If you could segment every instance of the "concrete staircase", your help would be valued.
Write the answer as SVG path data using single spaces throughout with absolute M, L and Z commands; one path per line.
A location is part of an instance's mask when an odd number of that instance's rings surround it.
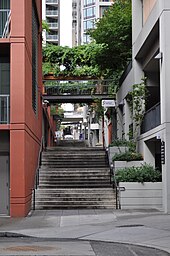
M 105 157 L 105 151 L 101 148 L 86 148 L 84 142 L 72 141 L 62 141 L 61 144 L 56 147 L 50 148 L 45 152 L 43 152 L 41 169 L 40 170 L 40 182 L 39 187 L 36 192 L 36 209 L 62 209 L 85 208 L 115 208 L 115 194 L 110 184 L 110 173 Z

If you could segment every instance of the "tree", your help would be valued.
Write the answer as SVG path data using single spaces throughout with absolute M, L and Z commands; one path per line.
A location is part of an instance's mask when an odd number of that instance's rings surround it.
M 56 76 L 62 75 L 67 76 L 89 76 L 99 78 L 103 75 L 103 71 L 100 64 L 100 56 L 104 56 L 105 46 L 106 45 L 102 44 L 91 43 L 91 44 L 77 46 L 72 48 L 52 45 L 48 45 L 44 47 L 43 48 L 43 71 L 44 75 L 45 75 L 51 72 Z M 63 67 L 61 71 L 61 66 Z
M 87 32 L 90 36 L 96 43 L 105 44 L 105 52 L 100 57 L 100 61 L 101 59 L 100 65 L 103 70 L 108 70 L 108 75 L 114 72 L 114 75 L 123 71 L 129 59 L 131 59 L 131 49 L 132 45 L 131 34 L 131 19 L 132 21 L 131 14 L 131 0 L 116 0 L 114 4 L 106 11 L 105 10 L 104 16 L 100 19 L 96 21 L 96 25 L 95 29 L 92 29 Z

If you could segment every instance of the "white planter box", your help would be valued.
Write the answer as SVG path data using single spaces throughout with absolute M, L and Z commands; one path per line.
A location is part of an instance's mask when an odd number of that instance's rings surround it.
M 127 151 L 128 151 L 128 147 L 123 146 L 117 147 L 118 146 L 114 146 L 112 147 L 108 147 L 109 160 L 111 164 L 113 156 L 117 153 L 123 153 Z
M 141 183 L 135 182 L 120 182 L 119 185 L 120 188 L 125 188 L 125 191 L 120 191 L 123 189 L 120 189 L 119 196 L 120 201 L 121 209 L 157 209 L 161 210 L 162 208 L 162 182 L 154 182 L 156 183 L 150 182 Z
M 113 164 L 115 174 L 119 169 L 120 169 L 128 167 L 140 167 L 143 163 L 144 165 L 144 161 L 142 160 L 140 161 L 114 161 Z

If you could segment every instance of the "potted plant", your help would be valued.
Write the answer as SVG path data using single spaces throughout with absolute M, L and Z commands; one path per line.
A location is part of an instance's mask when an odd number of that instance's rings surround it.
M 162 209 L 162 184 L 161 179 L 162 181 L 161 171 L 154 169 L 154 167 L 148 164 L 144 163 L 139 167 L 131 167 L 125 168 L 120 170 L 115 173 L 115 179 L 118 185 L 119 193 L 119 198 L 120 204 L 122 209 L 149 209 L 153 208 Z

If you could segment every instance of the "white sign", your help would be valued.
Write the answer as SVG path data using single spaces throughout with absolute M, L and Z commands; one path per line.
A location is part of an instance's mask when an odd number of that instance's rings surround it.
M 105 107 L 115 107 L 115 100 L 102 100 L 102 106 Z
M 91 130 L 95 130 L 99 129 L 99 124 L 97 123 L 92 123 L 90 127 Z

